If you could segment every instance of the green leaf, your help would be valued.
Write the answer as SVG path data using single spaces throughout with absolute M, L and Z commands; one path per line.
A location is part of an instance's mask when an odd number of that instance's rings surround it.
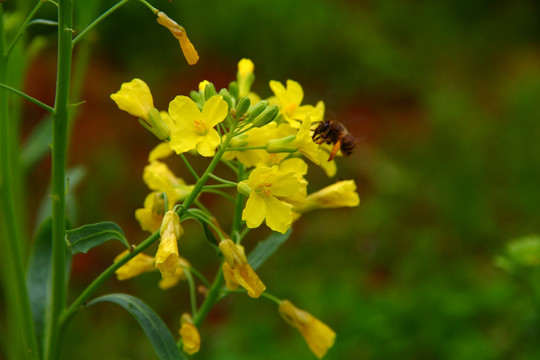
M 27 171 L 46 155 L 50 150 L 49 144 L 52 143 L 52 116 L 46 116 L 31 132 L 27 140 L 22 147 L 20 154 L 20 158 L 23 169 Z
M 253 251 L 248 255 L 248 262 L 254 270 L 255 270 L 263 264 L 290 236 L 292 232 L 292 227 L 284 234 L 278 233 L 276 232 L 272 234 L 266 239 L 257 244 Z
M 161 360 L 172 360 L 185 359 L 181 353 L 172 335 L 164 323 L 154 311 L 139 299 L 130 295 L 117 293 L 106 295 L 91 301 L 88 305 L 91 305 L 102 302 L 112 302 L 123 307 L 126 310 L 137 320 L 150 341 L 156 353 Z
M 35 236 L 30 255 L 26 275 L 26 284 L 38 343 L 42 343 L 45 330 L 45 314 L 47 305 L 48 291 L 50 280 L 52 253 L 52 218 L 47 218 L 40 226 Z
M 118 225 L 113 222 L 102 222 L 100 223 L 86 225 L 73 230 L 66 231 L 66 237 L 65 237 L 67 245 L 72 254 L 85 253 L 89 250 L 106 242 L 113 239 L 118 240 L 124 244 L 128 248 L 130 247 L 122 229 Z

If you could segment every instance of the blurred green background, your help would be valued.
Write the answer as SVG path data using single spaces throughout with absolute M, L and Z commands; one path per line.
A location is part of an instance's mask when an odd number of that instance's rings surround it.
M 292 238 L 258 272 L 272 294 L 289 299 L 335 329 L 338 340 L 325 359 L 540 359 L 540 318 L 527 291 L 492 263 L 508 240 L 540 231 L 540 3 L 536 1 L 441 0 L 421 1 L 391 0 L 356 1 L 348 0 L 201 1 L 157 0 L 152 3 L 185 27 L 201 58 L 197 65 L 189 68 L 176 41 L 145 7 L 133 0 L 101 23 L 93 34 L 92 54 L 83 94 L 85 103 L 75 126 L 70 153 L 70 165 L 83 165 L 87 173 L 77 190 L 78 210 L 77 225 L 107 220 L 118 222 L 135 243 L 145 238 L 132 213 L 141 206 L 147 191 L 141 177 L 148 152 L 158 141 L 108 98 L 122 83 L 138 76 L 151 86 L 157 108 L 165 109 L 175 95 L 189 93 L 203 78 L 212 81 L 219 90 L 235 78 L 237 60 L 246 57 L 255 61 L 255 91 L 264 97 L 271 95 L 268 81 L 293 79 L 303 84 L 306 104 L 325 100 L 328 115 L 346 125 L 359 141 L 352 157 L 338 159 L 338 179 L 355 179 L 362 202 L 358 208 L 308 213 L 295 225 Z M 201 328 L 202 349 L 193 359 L 314 359 L 299 333 L 281 320 L 273 303 L 237 295 L 220 302 Z M 133 318 L 115 305 L 101 305 L 85 310 L 73 320 L 65 340 L 65 359 L 154 359 L 152 348 Z M 156 287 L 159 274 L 151 274 L 126 282 L 108 281 L 101 293 L 122 291 L 138 296 L 156 310 L 176 334 L 180 315 L 189 309 L 187 283 L 165 292 Z M 70 298 L 74 298 L 122 249 L 113 243 L 74 258 Z M 55 77 L 54 33 L 50 34 L 50 44 L 35 61 L 25 83 L 29 93 L 45 101 L 52 99 Z M 211 277 L 216 267 L 215 255 L 203 239 L 199 227 L 188 223 L 179 247 L 194 266 Z M 48 158 L 33 171 L 30 183 L 34 195 L 29 201 L 36 205 L 46 192 L 46 177 L 50 172 Z M 308 176 L 310 192 L 334 182 L 317 168 Z M 26 111 L 25 134 L 37 123 L 41 113 L 31 105 Z M 203 198 L 215 212 L 228 214 L 226 204 L 212 197 Z M 269 233 L 263 229 L 249 234 L 245 247 L 251 248 Z M 170 164 L 176 173 L 189 181 L 190 175 L 178 160 Z M 196 168 L 203 169 L 207 160 L 197 159 Z M 116 2 L 102 1 L 103 11 Z M 221 224 L 227 226 L 231 220 L 225 215 Z

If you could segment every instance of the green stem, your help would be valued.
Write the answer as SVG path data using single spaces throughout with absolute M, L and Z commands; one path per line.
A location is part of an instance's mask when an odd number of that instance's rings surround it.
M 156 14 L 160 11 L 158 9 L 154 7 L 146 1 L 144 0 L 138 0 L 146 6 L 155 14 Z
M 72 46 L 74 46 L 90 31 L 98 24 L 116 10 L 129 1 L 130 0 L 122 0 L 105 12 L 100 16 L 97 18 L 74 38 L 72 41 Z
M 188 269 L 184 269 L 184 273 L 188 282 L 190 295 L 190 299 L 192 314 L 194 317 L 197 311 L 196 301 L 195 284 L 193 278 L 193 277 Z
M 152 244 L 159 238 L 159 231 L 157 231 L 136 247 L 132 252 L 127 254 L 121 259 L 110 266 L 92 282 L 74 302 L 63 313 L 60 320 L 64 325 L 108 278 L 113 275 L 116 270 Z M 193 190 L 177 212 L 181 218 L 194 201 L 202 190 L 205 183 L 208 179 L 211 172 L 215 169 L 227 146 L 231 139 L 235 128 L 232 128 L 219 150 L 209 165 L 205 172 L 197 182 Z
M 5 245 L 5 256 L 10 258 L 5 262 L 8 270 L 5 275 L 9 282 L 10 297 L 13 301 L 14 318 L 18 320 L 18 325 L 22 332 L 24 348 L 23 352 L 28 359 L 37 359 L 39 355 L 26 284 L 24 268 L 21 249 L 22 239 L 16 216 L 14 194 L 15 184 L 13 180 L 15 163 L 14 156 L 17 150 L 12 147 L 19 145 L 14 141 L 9 140 L 12 132 L 9 116 L 9 106 L 7 90 L 1 89 L 0 94 L 0 163 L 1 169 L 0 176 L 1 216 L 0 220 L 3 229 L 3 245 Z M 0 54 L 4 54 L 5 45 L 4 22 L 4 8 L 0 3 Z M 0 56 L 0 82 L 5 83 L 8 76 L 7 57 Z M 13 328 L 17 329 L 17 325 L 13 324 Z
M 206 189 L 208 188 L 202 190 L 204 191 L 202 192 L 213 193 L 217 194 L 225 198 L 234 203 L 235 203 L 235 199 L 233 197 L 226 193 L 218 190 L 212 189 Z
M 18 95 L 35 104 L 39 106 L 52 113 L 54 110 L 52 107 L 34 98 L 23 92 L 13 88 L 9 86 L 2 82 L 0 82 L 0 87 L 2 87 Z
M 194 178 L 198 181 L 200 178 L 195 171 L 187 159 L 184 154 L 180 154 L 180 156 L 184 162 L 186 166 Z
M 199 278 L 207 288 L 211 286 L 207 279 L 197 270 L 192 267 L 185 267 L 181 265 L 182 268 L 190 272 Z
M 252 147 L 248 147 L 230 148 L 226 150 L 228 151 L 237 151 L 254 150 L 265 150 L 266 148 L 266 146 L 256 146 Z
M 12 50 L 21 36 L 24 32 L 28 24 L 44 2 L 40 0 L 38 0 L 33 9 L 32 9 L 14 38 L 4 54 L 5 58 L 9 58 L 9 56 Z
M 224 179 L 213 174 L 208 175 L 213 179 L 220 182 L 224 184 L 228 184 L 233 186 L 237 186 L 238 184 L 235 182 Z M 228 152 L 228 149 L 227 150 Z
M 65 180 L 67 135 L 69 115 L 69 97 L 71 76 L 73 12 L 73 0 L 60 0 L 58 10 L 59 25 L 58 30 L 58 54 L 57 83 L 53 122 L 52 179 L 52 282 L 49 314 L 45 337 L 45 360 L 59 359 L 60 351 L 59 347 L 61 335 L 60 322 L 60 317 L 65 308 L 66 294 L 66 251 L 64 238 L 65 234 Z
M 203 188 L 206 190 L 207 189 L 215 189 L 224 188 L 237 187 L 237 184 L 218 184 L 216 185 L 207 185 Z

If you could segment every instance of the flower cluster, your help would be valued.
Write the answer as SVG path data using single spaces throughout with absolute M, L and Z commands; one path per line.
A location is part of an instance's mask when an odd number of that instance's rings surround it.
M 277 81 L 271 81 L 269 86 L 274 96 L 264 99 L 250 90 L 254 80 L 254 65 L 249 59 L 239 61 L 236 81 L 218 92 L 212 83 L 204 81 L 188 96 L 178 95 L 170 102 L 166 112 L 155 108 L 149 87 L 140 78 L 121 85 L 121 89 L 111 96 L 119 108 L 140 119 L 140 123 L 162 141 L 149 154 L 148 163 L 143 172 L 143 180 L 151 191 L 144 201 L 143 208 L 137 209 L 135 215 L 143 230 L 160 235 L 159 247 L 155 257 L 139 253 L 115 272 L 119 280 L 124 280 L 149 271 L 159 270 L 162 277 L 159 287 L 166 288 L 173 286 L 183 278 L 193 283 L 192 273 L 200 275 L 180 254 L 178 241 L 183 234 L 182 220 L 193 219 L 201 223 L 214 249 L 219 252 L 221 264 L 216 279 L 212 285 L 201 277 L 206 286 L 206 302 L 214 302 L 228 292 L 237 292 L 240 287 L 252 298 L 267 297 L 279 304 L 279 311 L 288 322 L 299 329 L 315 355 L 321 358 L 334 343 L 335 332 L 308 313 L 293 306 L 290 302 L 266 293 L 266 287 L 249 262 L 241 242 L 250 229 L 260 227 L 263 222 L 273 231 L 285 234 L 302 214 L 315 209 L 358 206 L 360 200 L 353 180 L 339 181 L 308 195 L 306 177 L 310 163 L 321 168 L 328 177 L 334 177 L 337 171 L 330 144 L 323 144 L 313 141 L 314 131 L 324 118 L 325 106 L 321 100 L 314 105 L 303 104 L 303 90 L 299 83 L 288 79 L 285 85 Z M 213 192 L 235 202 L 233 225 L 230 233 L 223 231 L 215 218 L 197 198 L 201 192 Z M 201 341 L 195 323 L 189 315 L 183 314 L 180 333 L 185 352 L 190 354 L 198 351 Z M 164 160 L 176 153 L 185 163 L 194 178 L 194 185 L 189 185 L 170 170 Z M 184 154 L 188 153 L 213 158 L 202 176 L 194 171 Z M 220 161 L 238 174 L 236 179 L 224 179 L 212 173 Z M 185 40 L 180 29 L 177 33 L 181 44 Z M 193 319 L 204 317 L 194 310 Z M 198 311 L 208 311 L 209 306 L 201 306 Z M 189 45 L 184 43 L 189 54 Z

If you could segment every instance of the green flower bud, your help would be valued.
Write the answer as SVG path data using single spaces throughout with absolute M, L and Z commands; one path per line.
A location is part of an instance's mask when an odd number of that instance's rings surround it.
M 229 85 L 229 92 L 232 97 L 236 99 L 240 98 L 239 97 L 239 92 L 238 83 L 236 82 L 231 82 Z
M 240 148 L 246 146 L 248 143 L 248 135 L 246 134 L 242 134 L 232 138 L 229 144 L 230 147 L 235 148 Z
M 247 122 L 251 122 L 260 114 L 264 111 L 268 104 L 268 101 L 264 100 L 256 104 L 249 107 L 247 114 L 246 120 Z
M 219 93 L 227 103 L 229 107 L 229 109 L 234 109 L 235 105 L 234 99 L 232 98 L 228 90 L 223 88 L 224 89 L 221 89 Z
M 212 83 L 209 83 L 205 86 L 204 91 L 204 96 L 205 100 L 207 100 L 213 96 L 217 95 L 217 93 L 215 87 Z
M 296 139 L 296 135 L 291 135 L 286 137 L 278 139 L 273 139 L 269 140 L 266 146 L 266 151 L 269 153 L 280 153 L 287 152 L 291 153 L 297 151 L 297 147 L 290 145 Z
M 246 112 L 249 109 L 250 105 L 250 100 L 248 97 L 244 97 L 240 99 L 236 107 L 236 116 L 237 118 L 241 118 Z
M 154 131 L 152 131 L 161 141 L 168 138 L 170 134 L 170 130 L 169 129 L 161 117 L 160 113 L 156 108 L 152 108 L 148 113 L 150 121 L 150 125 Z
M 247 196 L 249 196 L 252 190 L 249 186 L 246 181 L 241 181 L 237 186 L 237 191 L 241 194 Z
M 196 91 L 190 91 L 190 96 L 192 100 L 196 103 L 200 110 L 203 107 L 205 100 L 203 96 L 200 92 Z
M 274 120 L 277 115 L 279 111 L 278 107 L 274 105 L 268 107 L 259 115 L 253 120 L 253 126 L 256 127 L 261 127 L 265 125 Z

